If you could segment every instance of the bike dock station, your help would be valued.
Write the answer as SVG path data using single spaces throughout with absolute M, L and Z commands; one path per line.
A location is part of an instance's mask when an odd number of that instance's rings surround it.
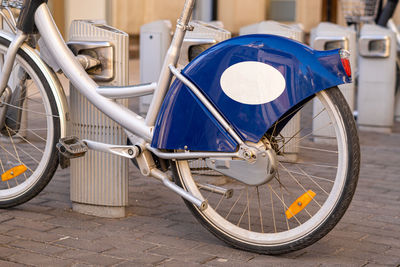
M 361 130 L 365 130 L 391 133 L 394 120 L 396 81 L 396 65 L 397 49 L 395 33 L 388 29 L 374 25 L 364 25 L 361 31 L 360 41 L 359 39 L 360 68 L 358 98 L 358 123 Z
M 128 164 L 130 164 L 128 159 L 105 153 L 93 151 L 88 151 L 85 157 L 71 160 L 71 198 L 73 211 L 104 217 L 118 218 L 126 215 L 125 210 L 128 204 Z M 110 27 L 101 22 L 91 21 L 74 21 L 71 26 L 69 45 L 76 55 L 83 54 L 101 57 L 106 65 L 102 66 L 103 72 L 92 70 L 92 75 L 95 81 L 101 85 L 114 85 L 123 86 L 129 84 L 128 61 L 128 34 Z M 97 109 L 70 84 L 70 95 L 72 134 L 80 138 L 117 145 L 126 145 L 127 137 L 122 128 Z M 128 106 L 128 100 L 117 100 L 124 105 Z
M 344 49 L 350 52 L 350 62 L 353 73 L 357 73 L 357 55 L 358 51 L 357 46 L 356 33 L 354 29 L 337 25 L 332 23 L 320 23 L 316 28 L 312 29 L 310 39 L 311 48 L 312 47 L 317 50 L 321 50 Z M 348 84 L 339 85 L 339 88 L 345 97 L 351 111 L 355 111 L 355 100 L 356 92 L 355 83 L 350 83 Z M 323 128 L 323 126 L 326 122 L 327 118 L 326 116 L 319 116 L 314 120 L 313 127 L 318 135 L 327 137 L 335 135 L 332 128 Z M 315 116 L 321 112 L 322 106 L 316 101 L 314 101 L 313 114 Z

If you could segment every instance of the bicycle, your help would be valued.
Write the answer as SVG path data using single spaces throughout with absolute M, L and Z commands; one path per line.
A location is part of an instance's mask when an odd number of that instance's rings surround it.
M 51 179 L 60 162 L 65 168 L 71 158 L 83 156 L 89 148 L 136 160 L 142 174 L 160 180 L 165 186 L 181 196 L 195 217 L 213 234 L 234 247 L 259 253 L 274 254 L 286 253 L 306 247 L 323 237 L 337 224 L 349 205 L 356 188 L 360 164 L 360 151 L 356 126 L 351 111 L 336 85 L 351 82 L 349 54 L 346 50 L 315 51 L 304 45 L 285 38 L 269 35 L 253 35 L 237 37 L 215 45 L 198 56 L 181 71 L 176 66 L 185 32 L 192 29 L 189 23 L 195 0 L 186 0 L 180 17 L 157 84 L 145 84 L 122 87 L 100 87 L 90 77 L 82 66 L 82 62 L 97 64 L 98 59 L 72 53 L 60 35 L 44 0 L 28 0 L 18 6 L 22 11 L 16 23 L 6 14 L 9 7 L 3 7 L 3 16 L 14 34 L 0 31 L 1 72 L 0 81 L 1 109 L 0 165 L 3 174 L 0 186 L 0 208 L 7 208 L 22 204 L 37 195 Z M 68 108 L 63 89 L 54 73 L 37 51 L 38 37 L 41 54 L 46 50 L 75 87 L 99 109 L 124 128 L 132 145 L 120 146 L 99 143 L 67 136 Z M 130 110 L 116 103 L 113 99 L 139 96 L 155 91 L 146 119 L 142 118 Z M 299 111 L 301 115 L 301 129 L 292 136 L 283 136 L 280 131 Z M 284 149 L 289 144 L 298 147 L 297 160 L 288 159 Z M 326 125 L 319 129 L 313 129 L 313 119 L 326 115 Z M 319 101 L 323 108 L 320 113 L 312 116 L 313 101 Z M 320 133 L 328 129 L 334 133 L 332 138 Z

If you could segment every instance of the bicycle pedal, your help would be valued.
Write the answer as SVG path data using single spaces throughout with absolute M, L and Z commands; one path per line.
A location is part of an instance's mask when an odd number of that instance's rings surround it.
M 86 144 L 77 137 L 75 136 L 71 136 L 63 138 L 60 139 L 58 145 L 57 143 L 57 148 L 63 157 L 67 159 L 71 159 L 76 158 L 83 157 L 88 150 L 88 148 Z

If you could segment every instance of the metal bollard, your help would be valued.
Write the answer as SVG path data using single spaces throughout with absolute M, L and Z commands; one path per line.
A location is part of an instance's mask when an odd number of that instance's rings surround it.
M 93 151 L 89 151 L 85 157 L 71 160 L 71 182 L 70 191 L 73 210 L 82 213 L 103 217 L 116 218 L 125 216 L 125 208 L 128 204 L 128 160 L 112 155 Z M 75 21 L 71 24 L 69 45 L 74 47 L 74 53 L 94 54 L 103 59 L 101 68 L 89 72 L 94 80 L 102 85 L 116 85 L 121 86 L 128 85 L 128 77 L 129 38 L 127 34 L 102 23 L 94 21 Z M 107 117 L 84 98 L 71 84 L 70 89 L 70 100 L 72 128 L 72 134 L 79 137 L 95 141 L 119 145 L 126 145 L 127 138 L 122 128 Z M 128 105 L 128 100 L 118 100 L 124 105 Z
M 374 25 L 364 25 L 361 30 L 361 34 L 359 42 L 359 52 L 360 56 L 359 61 L 360 66 L 359 77 L 358 108 L 358 123 L 361 130 L 389 133 L 392 131 L 394 120 L 395 96 L 396 74 L 396 62 L 397 50 L 395 33 L 388 29 Z
M 251 25 L 241 28 L 240 35 L 253 34 L 271 34 L 286 37 L 303 43 L 304 34 L 301 25 L 287 25 L 283 24 L 273 21 L 266 21 Z M 299 137 L 300 123 L 301 115 L 299 111 L 288 123 L 283 129 L 281 133 L 285 140 L 292 139 L 285 145 L 284 158 L 285 161 L 293 162 L 297 161 L 297 156 L 299 149 L 297 145 Z
M 330 23 L 324 22 L 319 24 L 316 28 L 312 29 L 311 36 L 311 45 L 314 49 L 318 50 L 345 49 L 349 51 L 351 56 L 350 58 L 350 62 L 353 74 L 357 73 L 357 43 L 355 30 L 349 27 L 345 27 Z M 323 107 L 319 101 L 315 100 L 313 107 L 313 115 L 315 118 L 313 121 L 314 136 L 320 136 L 321 138 L 316 137 L 313 141 L 329 143 L 329 139 L 323 137 L 331 137 L 335 135 L 333 127 L 325 127 L 328 120 L 326 113 L 321 114 Z M 339 88 L 343 94 L 352 111 L 354 111 L 355 105 L 355 83 L 340 85 Z
M 357 73 L 357 46 L 356 31 L 349 27 L 345 27 L 341 26 L 331 23 L 323 22 L 313 29 L 311 35 L 311 45 L 314 49 L 319 50 L 330 50 L 339 48 L 348 50 L 350 53 L 350 62 L 353 74 Z M 340 85 L 339 88 L 345 97 L 352 111 L 354 110 L 355 104 L 355 83 Z

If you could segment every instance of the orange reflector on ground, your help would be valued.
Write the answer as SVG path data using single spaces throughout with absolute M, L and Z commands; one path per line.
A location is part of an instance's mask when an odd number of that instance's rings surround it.
M 316 193 L 311 190 L 308 190 L 308 191 L 297 199 L 286 211 L 286 217 L 289 219 L 296 215 L 306 207 L 316 195 Z
M 14 167 L 2 174 L 1 177 L 2 181 L 7 181 L 12 179 L 24 173 L 27 169 L 28 168 L 24 165 L 20 165 L 15 167 Z

